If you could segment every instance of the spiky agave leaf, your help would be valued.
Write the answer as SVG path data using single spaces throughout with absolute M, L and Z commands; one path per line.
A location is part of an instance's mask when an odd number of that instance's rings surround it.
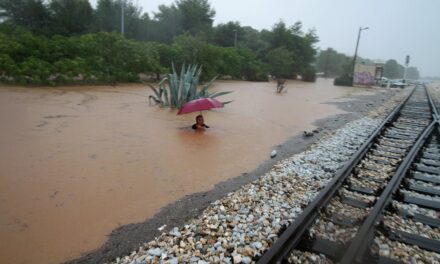
M 172 64 L 172 72 L 173 73 L 169 74 L 170 82 L 169 80 L 170 96 L 170 102 L 173 107 L 177 106 L 178 102 L 178 96 L 179 82 L 178 77 L 174 64 Z
M 177 108 L 181 108 L 184 102 L 185 86 L 186 69 L 186 65 L 184 64 L 183 64 L 180 75 L 178 89 L 180 93 L 178 94 L 177 103 Z
M 159 98 L 160 98 L 160 94 L 158 90 L 152 85 L 151 84 L 147 84 L 153 91 L 156 97 Z
M 198 66 L 196 65 L 192 65 L 188 70 L 185 82 L 187 85 L 186 89 L 187 87 L 185 98 L 185 102 L 195 99 L 195 96 L 194 96 L 197 92 L 198 80 L 196 75 Z
M 199 66 L 197 70 L 197 64 L 195 67 L 195 74 L 193 79 L 193 83 L 194 89 L 192 89 L 191 94 L 189 100 L 192 100 L 197 99 L 197 95 L 198 91 L 197 92 L 198 85 L 202 71 L 202 66 Z
M 208 95 L 209 98 L 213 98 L 228 94 L 232 93 L 232 91 L 224 91 L 222 92 L 215 92 L 211 94 Z
M 205 84 L 199 93 L 197 97 L 199 98 L 203 98 L 208 96 L 208 90 L 209 88 L 218 77 L 218 75 L 214 77 L 209 81 L 209 82 Z
M 172 64 L 172 73 L 167 74 L 167 77 L 163 78 L 159 84 L 159 89 L 151 86 L 155 94 L 156 95 L 148 100 L 153 100 L 165 107 L 181 108 L 186 102 L 196 99 L 203 98 L 214 98 L 231 93 L 230 91 L 209 93 L 208 89 L 218 77 L 217 75 L 213 78 L 200 89 L 199 88 L 199 82 L 202 71 L 202 66 L 196 65 L 182 65 L 179 75 L 173 63 Z M 225 104 L 232 102 L 233 101 L 229 101 Z
M 165 83 L 166 81 L 170 79 L 168 77 L 164 77 L 159 83 L 159 87 L 161 91 L 161 94 L 162 106 L 168 106 L 169 104 L 168 92 Z
M 151 100 L 152 100 L 157 104 L 161 103 L 161 100 L 157 99 L 155 96 L 151 95 L 149 97 L 149 102 L 151 105 Z
M 164 90 L 160 89 L 158 90 L 153 86 L 149 84 L 148 85 L 153 91 L 155 95 L 156 96 L 150 95 L 149 97 L 149 101 L 151 104 L 151 100 L 154 100 L 156 104 L 162 104 L 162 91 Z
M 163 104 L 161 104 L 165 107 L 166 107 L 170 106 L 170 102 L 168 97 L 168 93 L 167 89 L 163 89 L 164 97 Z

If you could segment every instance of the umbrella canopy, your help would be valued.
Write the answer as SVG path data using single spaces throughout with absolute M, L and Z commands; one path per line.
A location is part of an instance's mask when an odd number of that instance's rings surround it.
M 223 103 L 213 98 L 201 98 L 199 99 L 193 100 L 188 102 L 184 104 L 177 114 L 180 115 L 204 110 L 208 110 L 212 108 L 221 108 L 223 107 Z

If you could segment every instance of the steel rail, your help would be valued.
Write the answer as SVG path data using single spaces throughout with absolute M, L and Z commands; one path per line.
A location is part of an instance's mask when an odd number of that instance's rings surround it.
M 385 189 L 382 193 L 365 221 L 364 221 L 357 234 L 346 251 L 340 262 L 342 264 L 348 264 L 361 262 L 361 259 L 364 255 L 365 251 L 373 238 L 375 229 L 375 223 L 380 220 L 386 207 L 392 198 L 392 194 L 397 190 L 401 182 L 410 168 L 417 154 L 426 142 L 437 124 L 437 120 L 430 123 L 430 124 L 416 142 L 395 173 Z
M 386 207 L 392 199 L 392 195 L 399 187 L 401 182 L 410 168 L 420 150 L 426 142 L 436 126 L 438 129 L 438 113 L 426 86 L 423 85 L 425 89 L 432 110 L 434 110 L 434 120 L 427 126 L 422 134 L 413 146 L 394 174 L 384 190 L 381 194 L 368 216 L 353 239 L 345 254 L 342 257 L 340 263 L 343 264 L 349 264 L 361 262 L 366 250 L 374 237 L 376 222 L 380 220 Z
M 335 173 L 335 176 L 317 196 L 282 234 L 265 254 L 258 260 L 257 264 L 276 263 L 281 263 L 290 252 L 294 248 L 297 246 L 308 227 L 312 224 L 318 215 L 320 209 L 324 207 L 334 195 L 348 176 L 351 174 L 354 168 L 365 155 L 373 144 L 375 140 L 390 122 L 394 121 L 400 111 L 412 95 L 414 92 L 416 87 L 414 87 L 410 93 L 403 99 L 381 123 L 373 132 L 367 140 L 352 157 L 344 166 Z
M 428 89 L 424 83 L 422 86 L 425 87 L 428 97 L 429 102 L 432 110 L 433 112 L 433 116 L 434 120 L 439 120 L 439 115 L 437 107 L 432 98 L 432 97 L 429 92 Z

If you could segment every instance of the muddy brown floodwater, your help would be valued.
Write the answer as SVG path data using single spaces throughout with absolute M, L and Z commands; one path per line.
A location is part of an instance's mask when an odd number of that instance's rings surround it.
M 263 83 L 218 81 L 214 89 L 235 91 L 222 99 L 235 101 L 224 108 L 204 113 L 205 122 L 212 127 L 204 133 L 198 133 L 188 128 L 193 123 L 196 113 L 176 117 L 176 112 L 147 105 L 147 95 L 150 91 L 142 85 L 131 85 L 88 87 L 36 88 L 0 87 L 0 263 L 56 263 L 74 258 L 99 247 L 105 242 L 107 233 L 122 225 L 143 221 L 158 212 L 160 208 L 190 193 L 209 190 L 217 183 L 253 169 L 267 158 L 273 146 L 304 130 L 311 130 L 315 120 L 343 112 L 332 105 L 323 103 L 349 94 L 370 93 L 362 89 L 335 87 L 330 81 L 320 80 L 316 83 L 288 82 L 288 92 L 281 95 L 275 93 L 275 83 Z

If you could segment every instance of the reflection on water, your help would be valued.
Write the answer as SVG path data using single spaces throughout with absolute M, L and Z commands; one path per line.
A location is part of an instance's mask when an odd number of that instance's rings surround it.
M 321 81 L 315 84 L 295 82 L 287 84 L 288 92 L 280 96 L 275 93 L 275 83 L 218 82 L 215 88 L 219 90 L 234 90 L 233 94 L 225 96 L 224 100 L 235 100 L 224 108 L 204 113 L 205 121 L 211 128 L 203 132 L 196 132 L 190 128 L 197 113 L 177 116 L 175 111 L 147 105 L 147 88 L 140 85 L 104 87 L 24 88 L 2 87 L 0 93 L 0 263 L 54 263 L 77 257 L 82 253 L 98 248 L 112 229 L 125 224 L 142 221 L 158 212 L 160 208 L 190 193 L 208 190 L 219 182 L 253 169 L 268 157 L 272 147 L 303 130 L 311 129 L 314 120 L 339 112 L 334 106 L 320 103 L 355 91 L 351 88 L 333 87 L 330 82 Z

